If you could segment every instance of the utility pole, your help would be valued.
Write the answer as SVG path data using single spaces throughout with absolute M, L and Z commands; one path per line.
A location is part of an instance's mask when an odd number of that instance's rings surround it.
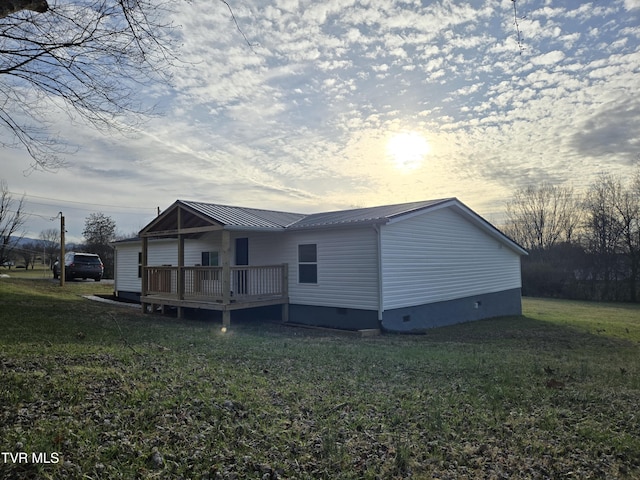
M 60 285 L 62 288 L 65 284 L 65 222 L 65 218 L 60 211 L 60 242 L 61 240 L 60 248 L 59 271 L 59 277 Z

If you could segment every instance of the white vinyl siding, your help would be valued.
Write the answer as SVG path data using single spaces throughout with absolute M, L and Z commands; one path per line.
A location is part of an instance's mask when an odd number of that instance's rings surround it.
M 385 310 L 455 299 L 483 293 L 497 292 L 521 287 L 520 256 L 448 207 L 418 215 L 381 227 L 383 290 L 383 306 Z
M 250 237 L 249 244 L 252 265 L 288 263 L 289 268 L 289 291 L 290 303 L 294 304 L 372 310 L 378 309 L 377 257 L 376 253 L 377 245 L 376 232 L 370 227 L 365 228 L 318 230 L 309 231 L 289 232 L 273 235 L 263 235 L 259 237 Z M 299 244 L 317 244 L 317 268 L 318 280 L 316 284 L 298 283 L 298 248 Z
M 147 264 L 148 266 L 177 265 L 177 259 L 178 255 L 177 248 L 177 244 L 176 240 L 168 239 L 164 240 L 150 240 L 148 243 L 148 253 Z
M 363 228 L 321 230 L 257 234 L 249 235 L 249 252 L 251 265 L 265 265 L 288 264 L 289 278 L 289 297 L 292 304 L 375 310 L 378 308 L 377 259 L 376 251 L 377 243 L 376 234 L 372 227 Z M 318 283 L 314 284 L 298 283 L 298 248 L 299 244 L 317 244 Z
M 138 276 L 138 262 L 139 254 L 142 250 L 142 246 L 141 242 L 133 242 L 129 243 L 121 243 L 116 246 L 115 265 L 115 278 L 114 291 L 141 292 L 141 280 Z

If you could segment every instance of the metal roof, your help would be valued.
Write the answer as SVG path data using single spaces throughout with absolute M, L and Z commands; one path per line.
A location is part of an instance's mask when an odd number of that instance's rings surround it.
M 305 217 L 305 215 L 293 213 L 231 206 L 198 202 L 180 200 L 179 202 L 225 226 L 251 228 L 282 229 L 295 222 Z
M 440 199 L 407 203 L 320 213 L 307 215 L 294 213 L 206 203 L 180 200 L 178 202 L 198 212 L 227 227 L 270 229 L 297 229 L 318 228 L 334 226 L 343 226 L 367 223 L 384 223 L 395 217 L 427 208 L 452 199 Z
M 439 199 L 383 206 L 363 208 L 330 212 L 313 214 L 307 216 L 289 227 L 289 229 L 295 229 L 349 225 L 367 223 L 385 223 L 392 218 L 424 209 L 452 199 Z
M 409 216 L 433 209 L 450 207 L 486 232 L 522 255 L 527 255 L 526 251 L 511 239 L 454 197 L 441 199 L 328 212 L 307 215 L 303 214 L 190 201 L 178 200 L 164 212 L 170 216 L 177 205 L 181 205 L 196 215 L 229 230 L 253 230 L 276 231 L 331 228 L 361 225 L 374 225 L 385 224 Z M 161 219 L 163 214 L 142 230 L 150 230 L 153 225 L 163 227 Z

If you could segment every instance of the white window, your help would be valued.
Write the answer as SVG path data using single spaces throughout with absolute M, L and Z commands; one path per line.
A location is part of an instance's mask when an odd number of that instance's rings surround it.
M 317 244 L 302 244 L 298 246 L 298 255 L 299 277 L 299 283 L 317 284 L 317 272 L 318 268 L 317 259 Z

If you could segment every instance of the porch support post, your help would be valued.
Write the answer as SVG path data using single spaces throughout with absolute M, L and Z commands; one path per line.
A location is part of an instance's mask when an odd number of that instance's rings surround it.
M 181 232 L 182 226 L 182 220 L 181 215 L 182 209 L 179 207 L 177 211 L 177 218 L 178 240 L 178 267 L 176 283 L 178 298 L 180 300 L 184 300 L 184 237 Z M 179 316 L 181 312 L 179 307 L 178 312 Z
M 286 303 L 282 304 L 282 322 L 286 324 L 289 320 L 289 303 L 288 292 L 289 280 L 288 263 L 283 264 L 282 283 L 282 293 L 286 302 Z
M 228 328 L 230 325 L 230 319 L 231 313 L 227 307 L 231 302 L 231 281 L 230 258 L 231 243 L 230 238 L 230 231 L 222 229 L 222 302 L 224 306 L 224 309 L 222 313 L 223 328 Z
M 178 260 L 177 283 L 177 291 L 179 300 L 184 300 L 184 295 L 185 289 L 184 282 L 185 278 L 184 265 L 184 237 L 181 233 L 178 236 Z
M 230 232 L 227 230 L 222 230 L 222 286 L 223 304 L 226 305 L 230 304 L 231 296 L 230 249 Z
M 148 275 L 147 271 L 148 257 L 148 237 L 144 236 L 142 238 L 141 268 L 141 296 L 146 296 L 148 292 Z M 143 302 L 141 302 L 142 312 L 146 314 L 146 304 Z

